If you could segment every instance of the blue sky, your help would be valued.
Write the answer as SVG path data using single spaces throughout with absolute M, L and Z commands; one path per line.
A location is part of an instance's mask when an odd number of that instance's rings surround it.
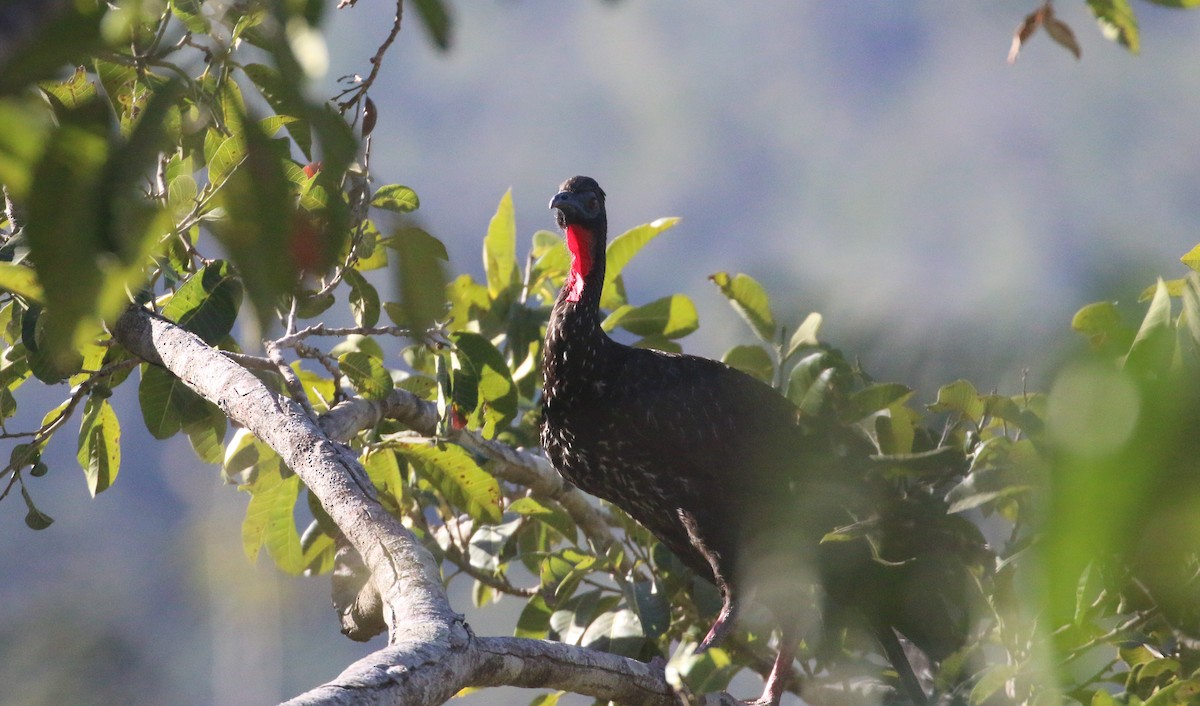
M 560 180 L 579 172 L 597 177 L 609 193 L 610 225 L 616 231 L 664 215 L 682 216 L 682 226 L 648 250 L 626 278 L 632 292 L 646 301 L 677 290 L 695 297 L 704 323 L 689 348 L 715 357 L 745 335 L 705 277 L 718 270 L 744 270 L 769 286 L 781 321 L 797 321 L 810 309 L 824 312 L 831 342 L 862 353 L 867 368 L 927 388 L 965 374 L 985 386 L 1014 387 L 1024 367 L 1040 375 L 1071 337 L 1067 325 L 1074 310 L 1095 298 L 1130 298 L 1157 274 L 1180 276 L 1178 257 L 1199 241 L 1197 183 L 1200 104 L 1190 63 L 1200 17 L 1140 4 L 1144 53 L 1134 58 L 1101 36 L 1082 3 L 1059 3 L 1058 15 L 1073 25 L 1084 48 L 1083 62 L 1038 35 L 1013 67 L 1004 61 L 1012 31 L 1028 8 L 1012 3 L 778 3 L 749 10 L 730 2 L 568 3 L 543 1 L 459 4 L 455 49 L 441 56 L 411 34 L 401 39 L 373 95 L 381 110 L 372 163 L 378 180 L 411 184 L 422 196 L 421 218 L 449 247 L 457 269 L 479 272 L 479 239 L 501 193 L 512 186 L 521 234 L 553 226 L 544 204 Z M 331 14 L 332 78 L 359 67 L 387 27 L 389 7 L 383 3 Z

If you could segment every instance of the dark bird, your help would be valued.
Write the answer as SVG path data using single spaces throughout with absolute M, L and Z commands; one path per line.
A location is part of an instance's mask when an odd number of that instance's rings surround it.
M 865 541 L 821 542 L 829 531 L 867 522 L 886 500 L 899 507 L 917 507 L 868 476 L 870 447 L 866 439 L 829 420 L 804 417 L 792 403 L 767 384 L 714 360 L 621 345 L 601 331 L 600 298 L 604 280 L 607 226 L 605 194 L 595 180 L 580 175 L 566 181 L 550 203 L 571 255 L 571 267 L 549 319 L 543 356 L 542 444 L 555 468 L 578 487 L 618 506 L 647 528 L 688 567 L 717 586 L 724 604 L 699 649 L 719 643 L 733 629 L 735 616 L 752 595 L 780 621 L 780 651 L 760 702 L 777 705 L 790 676 L 796 640 L 818 622 L 824 630 L 856 620 L 878 637 L 911 700 L 923 703 L 925 696 L 908 663 L 893 628 L 899 629 L 934 659 L 944 658 L 965 640 L 965 614 L 929 621 L 928 615 L 946 608 L 924 584 L 946 572 L 914 572 L 911 555 L 924 553 L 928 560 L 945 552 L 932 550 L 928 532 L 885 545 Z M 823 609 L 816 619 L 802 597 L 805 586 L 822 588 Z M 890 522 L 901 527 L 907 520 L 902 512 L 893 512 Z M 951 583 L 962 577 L 951 567 Z

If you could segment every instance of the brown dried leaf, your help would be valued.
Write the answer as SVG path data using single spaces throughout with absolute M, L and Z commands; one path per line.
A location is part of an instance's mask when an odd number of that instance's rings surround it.
M 1014 34 L 1007 60 L 1009 64 L 1014 64 L 1022 47 L 1042 24 L 1049 6 L 1044 5 L 1026 16 Z
M 1045 30 L 1055 42 L 1072 52 L 1077 60 L 1081 58 L 1081 48 L 1077 42 L 1073 32 L 1066 23 L 1053 17 L 1048 15 L 1044 23 Z

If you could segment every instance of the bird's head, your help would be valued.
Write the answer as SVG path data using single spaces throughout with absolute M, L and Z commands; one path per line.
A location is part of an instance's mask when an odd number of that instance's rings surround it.
M 571 266 L 564 289 L 566 301 L 574 302 L 580 301 L 588 279 L 598 280 L 593 286 L 598 298 L 600 285 L 603 279 L 607 227 L 605 205 L 605 194 L 596 181 L 590 177 L 576 176 L 565 181 L 550 202 L 550 208 L 556 211 L 556 221 L 565 233 L 568 249 L 572 255 Z
M 559 191 L 550 201 L 550 208 L 556 211 L 556 222 L 565 231 L 571 226 L 580 226 L 595 234 L 601 234 L 606 226 L 605 193 L 594 179 L 584 176 L 577 176 L 569 179 L 562 184 Z

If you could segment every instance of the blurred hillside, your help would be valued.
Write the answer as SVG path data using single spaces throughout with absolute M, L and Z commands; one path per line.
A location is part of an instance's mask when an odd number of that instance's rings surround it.
M 706 276 L 718 270 L 746 271 L 769 287 L 779 320 L 797 322 L 810 310 L 826 314 L 825 337 L 859 356 L 868 371 L 929 390 L 957 377 L 1015 392 L 1026 367 L 1034 387 L 1047 378 L 1062 350 L 1076 343 L 1067 326 L 1076 308 L 1097 298 L 1131 299 L 1158 274 L 1179 276 L 1178 256 L 1199 242 L 1200 100 L 1193 58 L 1200 43 L 1200 16 L 1138 4 L 1143 50 L 1136 58 L 1100 37 L 1082 3 L 1059 3 L 1058 14 L 1074 27 L 1085 52 L 1081 63 L 1040 35 L 1011 67 L 1004 62 L 1011 32 L 1032 3 L 893 2 L 740 4 L 732 2 L 513 0 L 457 3 L 455 43 L 446 55 L 432 50 L 412 21 L 388 57 L 373 96 L 380 113 L 371 163 L 380 183 L 403 182 L 419 192 L 423 225 L 449 245 L 455 270 L 481 273 L 480 240 L 500 195 L 512 186 L 522 237 L 553 225 L 545 205 L 560 181 L 579 172 L 596 177 L 607 190 L 613 232 L 662 216 L 682 216 L 684 223 L 648 249 L 625 275 L 634 299 L 644 301 L 679 290 L 695 298 L 703 325 L 687 342 L 691 351 L 714 356 L 748 336 Z M 321 683 L 369 649 L 340 637 L 328 600 L 328 579 L 291 579 L 245 561 L 238 531 L 247 498 L 220 484 L 216 468 L 200 466 L 181 440 L 157 443 L 136 423 L 136 401 L 127 391 L 114 400 L 130 413 L 122 441 L 126 462 L 115 491 L 91 500 L 69 445 L 52 445 L 38 504 L 58 521 L 43 533 L 26 530 L 19 504 L 0 506 L 0 705 L 268 703 Z M 390 24 L 392 3 L 360 0 L 357 8 L 329 12 L 326 27 L 332 65 L 316 96 L 333 95 L 337 76 L 363 71 Z M 508 615 L 488 613 L 471 622 L 480 634 L 508 632 Z M 527 704 L 530 694 L 512 690 L 512 703 Z M 455 606 L 470 605 L 465 582 Z M 497 703 L 495 691 L 470 702 Z

